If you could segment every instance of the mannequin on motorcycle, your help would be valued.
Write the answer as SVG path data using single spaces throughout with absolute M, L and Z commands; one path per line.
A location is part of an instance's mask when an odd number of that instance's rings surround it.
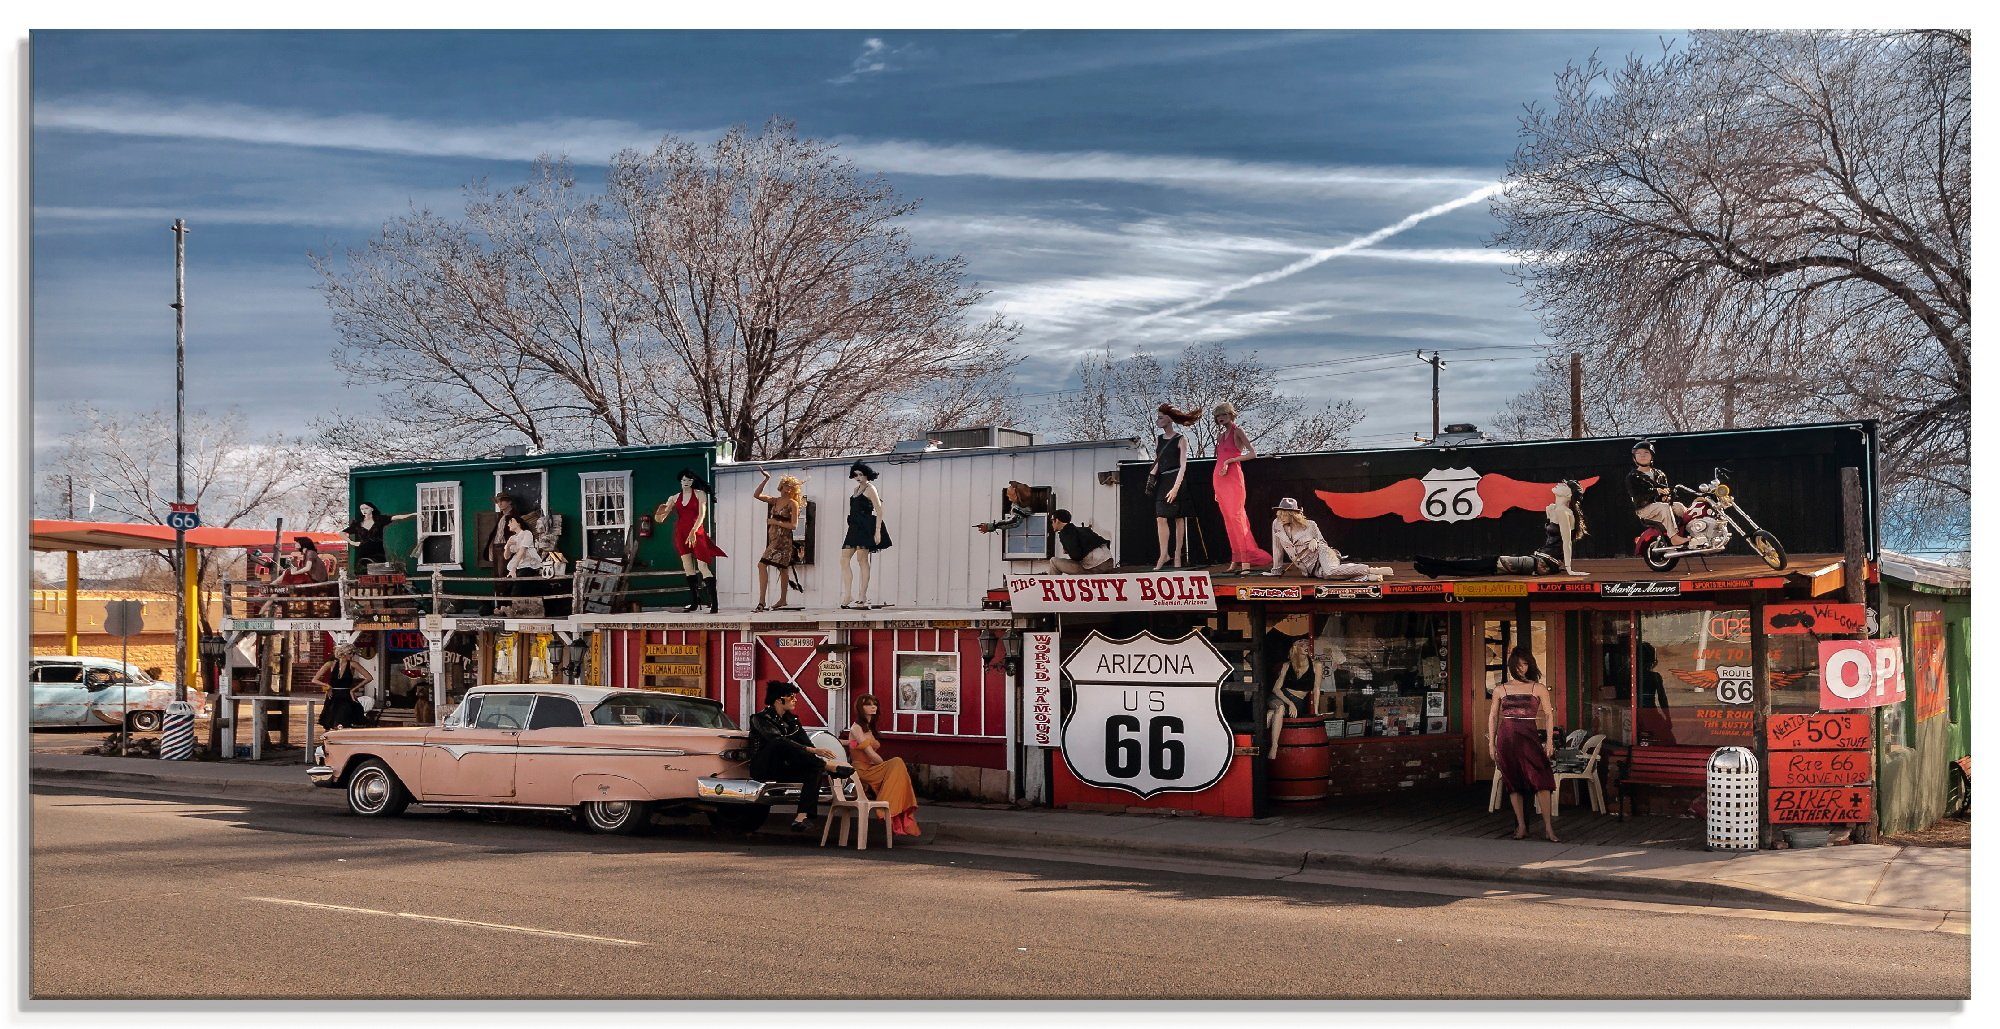
M 1687 544 L 1687 537 L 1681 534 L 1681 522 L 1687 512 L 1685 505 L 1672 501 L 1672 483 L 1665 472 L 1654 465 L 1654 446 L 1651 440 L 1640 440 L 1632 446 L 1633 469 L 1627 475 L 1628 492 L 1637 517 L 1643 522 L 1657 526 L 1668 535 L 1670 544 L 1677 547 Z

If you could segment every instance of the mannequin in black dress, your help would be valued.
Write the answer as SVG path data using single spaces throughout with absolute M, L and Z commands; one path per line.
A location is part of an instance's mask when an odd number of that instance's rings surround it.
M 335 729 L 365 725 L 366 711 L 355 698 L 355 691 L 367 685 L 373 678 L 356 658 L 351 644 L 336 648 L 334 659 L 322 666 L 313 679 L 314 684 L 326 690 L 327 700 L 318 720 L 321 729 Z
M 386 515 L 372 502 L 363 501 L 358 504 L 356 517 L 342 531 L 352 545 L 358 570 L 364 571 L 369 563 L 387 561 L 383 535 L 390 523 L 415 518 L 414 513 Z
M 857 461 L 850 467 L 850 478 L 855 484 L 850 499 L 846 533 L 843 539 L 841 555 L 842 581 L 842 608 L 864 609 L 872 606 L 868 600 L 873 554 L 892 546 L 887 528 L 881 496 L 874 483 L 879 473 L 864 463 Z M 850 591 L 857 566 L 859 574 L 859 594 Z

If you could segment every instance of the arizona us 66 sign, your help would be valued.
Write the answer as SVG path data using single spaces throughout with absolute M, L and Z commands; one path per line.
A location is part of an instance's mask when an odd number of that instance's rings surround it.
M 1198 630 L 1176 640 L 1162 640 L 1149 632 L 1117 641 L 1093 632 L 1064 662 L 1063 669 L 1074 688 L 1074 702 L 1063 721 L 1062 754 L 1069 769 L 1082 783 L 1134 793 L 1142 799 L 1169 792 L 1200 792 L 1221 780 L 1232 760 L 1235 742 L 1221 711 L 1220 685 L 1230 673 L 1230 665 Z

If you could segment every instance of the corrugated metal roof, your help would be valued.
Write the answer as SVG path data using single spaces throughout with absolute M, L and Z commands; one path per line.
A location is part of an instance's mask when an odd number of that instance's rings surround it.
M 1882 575 L 1908 583 L 1956 592 L 1969 592 L 1972 584 L 1970 568 L 1923 559 L 1884 550 L 1879 564 Z

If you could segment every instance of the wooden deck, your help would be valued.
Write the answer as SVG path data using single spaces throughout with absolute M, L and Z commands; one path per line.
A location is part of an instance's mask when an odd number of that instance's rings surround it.
M 1279 821 L 1292 826 L 1461 838 L 1506 839 L 1514 831 L 1511 810 L 1503 803 L 1501 811 L 1488 813 L 1489 786 L 1456 790 L 1333 799 L 1312 805 L 1277 805 L 1273 810 Z M 1701 819 L 1646 816 L 1618 819 L 1615 812 L 1598 816 L 1586 804 L 1573 806 L 1566 798 L 1556 820 L 1556 833 L 1564 843 L 1668 849 L 1703 850 L 1706 825 Z M 1539 839 L 1539 818 L 1529 813 L 1530 837 Z
M 1785 578 L 1791 583 L 1806 583 L 1838 571 L 1844 560 L 1840 554 L 1793 554 L 1785 570 L 1775 573 L 1754 555 L 1727 553 L 1703 559 L 1684 559 L 1673 572 L 1655 573 L 1640 557 L 1580 560 L 1574 563 L 1581 574 L 1573 576 L 1483 576 L 1471 579 L 1440 577 L 1437 581 L 1519 582 L 1535 583 L 1624 581 L 1699 582 Z M 1296 575 L 1266 576 L 1260 573 L 1225 574 L 1226 564 L 1187 568 L 1191 571 L 1206 570 L 1218 584 L 1269 585 L 1314 585 L 1330 582 Z M 1384 561 L 1367 563 L 1395 568 L 1395 573 L 1387 582 L 1429 582 L 1408 562 Z M 1151 566 L 1122 566 L 1116 570 L 1123 573 L 1151 571 Z

